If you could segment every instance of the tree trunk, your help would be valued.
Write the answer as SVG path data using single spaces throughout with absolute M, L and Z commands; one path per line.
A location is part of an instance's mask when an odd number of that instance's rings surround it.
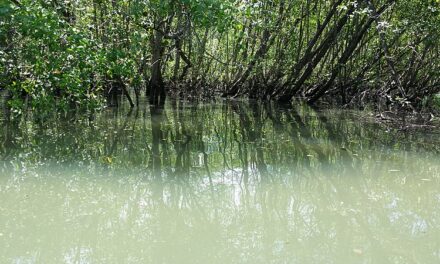
M 324 85 L 318 88 L 307 101 L 310 105 L 314 103 L 328 91 L 333 84 L 335 80 L 345 66 L 345 65 L 351 57 L 366 33 L 371 26 L 373 22 L 376 18 L 375 17 L 383 13 L 387 9 L 388 5 L 386 3 L 377 13 L 376 10 L 374 16 L 369 18 L 365 23 L 361 23 L 356 27 L 356 31 L 354 35 L 348 45 L 339 59 L 337 65 L 333 70 L 331 76 Z
M 162 44 L 163 39 L 163 35 L 160 31 L 156 30 L 153 32 L 153 36 L 151 42 L 152 57 L 151 76 L 149 86 L 149 100 L 151 105 L 163 105 L 166 97 L 165 88 L 162 75 L 162 64 L 163 42 Z
M 309 78 L 312 74 L 316 67 L 332 46 L 332 45 L 337 38 L 342 29 L 348 21 L 350 15 L 354 12 L 355 8 L 352 4 L 342 17 L 338 20 L 334 26 L 328 33 L 326 37 L 316 50 L 311 53 L 317 55 L 312 56 L 311 60 L 306 64 L 307 66 L 304 71 L 302 75 L 296 80 L 293 88 L 285 92 L 278 100 L 281 102 L 289 102 L 296 93 L 300 90 L 302 86 Z

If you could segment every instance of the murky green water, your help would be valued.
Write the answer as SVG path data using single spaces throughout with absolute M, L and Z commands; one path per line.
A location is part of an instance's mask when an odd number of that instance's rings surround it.
M 0 142 L 0 263 L 259 263 L 440 263 L 440 138 L 438 134 L 418 132 L 406 133 L 386 129 L 360 118 L 357 113 L 340 111 L 316 112 L 308 108 L 284 109 L 271 105 L 240 103 L 191 104 L 182 102 L 168 103 L 165 110 L 152 113 L 147 108 L 137 111 L 110 109 L 95 115 L 77 115 L 40 122 L 31 115 L 20 122 L 2 121 Z

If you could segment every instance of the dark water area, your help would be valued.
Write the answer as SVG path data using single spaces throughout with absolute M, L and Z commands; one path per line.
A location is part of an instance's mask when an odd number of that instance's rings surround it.
M 94 114 L 79 113 L 68 115 L 57 115 L 44 121 L 31 113 L 19 120 L 11 121 L 1 115 L 0 153 L 0 263 L 440 263 L 440 138 L 437 132 L 420 130 L 405 132 L 386 128 L 365 117 L 365 113 L 335 109 L 315 110 L 301 104 L 289 108 L 270 103 L 265 104 L 239 101 L 191 102 L 169 100 L 163 109 L 150 109 L 147 105 L 131 111 L 128 107 L 110 108 Z

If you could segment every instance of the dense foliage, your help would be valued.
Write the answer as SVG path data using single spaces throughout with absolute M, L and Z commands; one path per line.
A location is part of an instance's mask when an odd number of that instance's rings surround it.
M 112 104 L 117 94 L 124 94 L 134 107 L 144 89 L 149 94 L 151 103 L 162 104 L 167 93 L 203 96 L 221 95 L 231 97 L 243 95 L 260 99 L 271 99 L 288 102 L 295 97 L 303 97 L 311 104 L 324 97 L 342 104 L 360 105 L 373 102 L 379 107 L 405 106 L 409 108 L 422 107 L 436 100 L 434 95 L 440 92 L 440 61 L 439 57 L 440 31 L 440 4 L 438 0 L 415 0 L 407 1 L 385 0 L 331 1 L 239 0 L 37 0 L 0 0 L 0 89 L 8 92 L 10 106 L 19 112 L 26 104 L 39 109 L 49 109 L 55 106 L 65 109 L 70 106 L 98 107 L 106 96 Z

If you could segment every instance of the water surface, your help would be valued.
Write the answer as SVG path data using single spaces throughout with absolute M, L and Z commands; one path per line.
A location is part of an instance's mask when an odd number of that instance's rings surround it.
M 276 105 L 238 102 L 194 103 L 170 100 L 163 110 L 151 110 L 146 107 L 131 111 L 123 107 L 92 114 L 58 115 L 44 122 L 32 113 L 18 121 L 7 121 L 3 115 L 0 142 L 0 263 L 344 263 L 440 263 L 440 147 L 438 134 L 419 131 L 409 133 L 388 129 L 361 118 L 360 113 L 335 110 L 315 111 L 307 107 L 283 108 Z

